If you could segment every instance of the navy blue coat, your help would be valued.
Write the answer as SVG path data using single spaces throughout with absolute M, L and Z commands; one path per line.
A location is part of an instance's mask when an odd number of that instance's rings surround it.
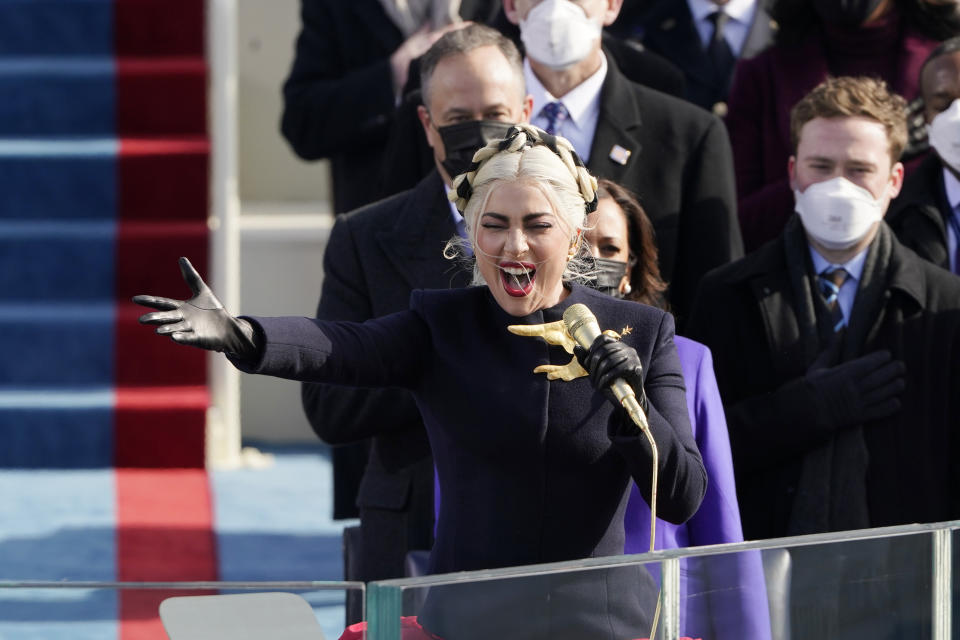
M 299 318 L 253 318 L 266 338 L 259 363 L 240 367 L 251 373 L 356 386 L 395 386 L 410 389 L 424 418 L 444 495 L 430 569 L 434 574 L 622 554 L 624 542 L 623 517 L 632 478 L 649 501 L 651 458 L 646 439 L 583 378 L 571 382 L 551 381 L 532 370 L 540 364 L 564 364 L 571 359 L 562 349 L 533 338 L 514 336 L 506 326 L 557 321 L 569 305 L 582 301 L 595 313 L 602 329 L 633 329 L 623 340 L 636 349 L 644 365 L 650 427 L 659 447 L 659 517 L 679 524 L 695 514 L 706 488 L 705 470 L 690 429 L 681 369 L 673 339 L 673 317 L 655 308 L 621 301 L 574 284 L 568 297 L 557 306 L 523 317 L 511 317 L 498 306 L 486 286 L 447 291 L 414 291 L 409 310 L 358 324 Z M 647 619 L 627 594 L 616 597 L 585 583 L 560 589 L 567 596 L 527 601 L 517 610 L 537 619 L 538 631 L 563 629 L 575 637 L 635 637 Z M 444 619 L 462 628 L 464 619 L 447 605 L 430 607 L 429 600 L 423 621 L 441 636 L 450 637 Z M 614 574 L 598 575 L 583 577 L 628 588 L 639 583 Z M 584 607 L 570 606 L 577 599 L 593 613 L 570 617 Z M 513 627 L 510 638 L 526 635 Z

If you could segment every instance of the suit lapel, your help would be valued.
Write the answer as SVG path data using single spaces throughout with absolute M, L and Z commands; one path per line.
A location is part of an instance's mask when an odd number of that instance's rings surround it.
M 768 12 L 763 2 L 759 2 L 754 15 L 754 18 L 740 54 L 739 58 L 746 59 L 754 56 L 769 46 L 772 42 L 777 29 L 777 25 Z
M 608 72 L 601 89 L 600 112 L 587 166 L 592 174 L 619 182 L 637 161 L 642 151 L 637 135 L 641 123 L 638 105 L 631 89 L 630 83 L 620 72 L 608 55 Z M 618 153 L 615 147 L 619 147 L 630 154 Z M 613 160 L 612 155 L 624 161 Z
M 713 87 L 720 82 L 715 73 L 713 65 L 703 47 L 687 3 L 682 0 L 669 0 L 663 2 L 649 20 L 652 26 L 643 38 L 651 47 L 680 68 L 690 78 L 694 78 L 702 84 Z
M 762 274 L 751 281 L 751 288 L 758 304 L 767 335 L 767 342 L 770 346 L 769 353 L 774 354 L 772 366 L 779 376 L 794 376 L 798 370 L 804 370 L 807 358 L 795 311 L 792 304 L 792 290 L 787 272 L 776 271 Z
M 434 170 L 416 186 L 397 213 L 395 226 L 377 233 L 377 240 L 389 260 L 412 289 L 422 288 L 429 289 L 463 286 L 467 280 L 457 272 L 463 271 L 456 262 L 442 257 L 445 244 L 456 232 L 450 209 L 439 174 Z

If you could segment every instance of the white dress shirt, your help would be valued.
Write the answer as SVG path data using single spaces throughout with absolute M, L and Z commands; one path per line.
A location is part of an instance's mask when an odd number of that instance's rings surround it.
M 714 24 L 709 20 L 709 16 L 719 10 L 721 10 L 730 17 L 723 31 L 726 40 L 735 57 L 739 57 L 749 32 L 757 7 L 757 0 L 731 0 L 721 7 L 710 0 L 686 0 L 702 44 L 706 48 L 713 36 Z
M 599 117 L 600 103 L 600 92 L 608 70 L 606 56 L 601 54 L 601 66 L 597 71 L 562 97 L 555 97 L 546 89 L 534 73 L 528 60 L 524 59 L 524 69 L 527 91 L 533 98 L 532 123 L 543 130 L 547 127 L 547 119 L 539 113 L 545 105 L 556 100 L 561 101 L 570 115 L 557 126 L 557 133 L 570 141 L 577 153 L 585 164 L 589 161 L 590 151 Z
M 843 325 L 847 327 L 852 310 L 865 262 L 868 246 L 846 263 L 840 264 L 829 263 L 813 246 L 808 244 L 815 273 L 819 275 L 837 268 L 843 268 L 849 275 L 842 285 L 838 296 L 838 303 L 843 313 Z
M 948 206 L 950 207 L 952 216 L 957 225 L 947 223 L 947 248 L 949 259 L 950 270 L 954 273 L 959 273 L 956 258 L 958 241 L 960 240 L 957 236 L 957 229 L 960 225 L 960 182 L 954 174 L 944 167 L 943 176 Z

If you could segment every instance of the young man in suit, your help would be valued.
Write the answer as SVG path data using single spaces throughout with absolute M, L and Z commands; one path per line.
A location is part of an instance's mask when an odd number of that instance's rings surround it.
M 956 274 L 960 274 L 960 36 L 946 41 L 933 51 L 920 70 L 920 88 L 932 151 L 918 168 L 905 182 L 903 192 L 892 204 L 889 219 L 891 226 L 901 242 L 918 253 L 922 257 Z
M 462 218 L 447 197 L 454 176 L 468 165 L 474 151 L 492 138 L 503 137 L 510 124 L 529 120 L 530 100 L 525 91 L 520 56 L 514 44 L 490 27 L 475 24 L 443 35 L 420 60 L 425 106 L 419 111 L 423 130 L 434 153 L 436 168 L 414 188 L 338 218 L 331 233 L 324 259 L 324 281 L 316 317 L 325 320 L 362 321 L 407 309 L 412 289 L 466 287 L 473 275 L 443 255 L 446 242 L 462 232 Z M 323 441 L 336 445 L 372 436 L 369 458 L 357 499 L 361 517 L 359 565 L 346 578 L 364 581 L 402 577 L 406 552 L 431 547 L 433 520 L 433 464 L 421 417 L 409 392 L 398 390 L 362 390 L 315 384 L 302 385 L 303 404 L 310 423 Z
M 527 88 L 533 97 L 532 124 L 568 138 L 593 174 L 616 181 L 638 195 L 655 228 L 660 255 L 661 274 L 670 284 L 668 299 L 682 329 L 699 280 L 707 271 L 744 255 L 736 215 L 731 150 L 724 126 L 718 118 L 689 103 L 630 82 L 601 49 L 601 28 L 615 21 L 623 0 L 504 0 L 506 18 L 519 26 L 526 53 L 524 65 Z M 565 35 L 560 40 L 550 36 L 557 33 Z
M 903 166 L 898 160 L 907 140 L 903 101 L 877 79 L 841 77 L 823 82 L 796 105 L 790 117 L 795 150 L 787 167 L 797 209 L 781 235 L 742 260 L 711 272 L 702 282 L 689 333 L 711 348 L 728 421 L 745 538 L 754 539 L 960 518 L 957 457 L 960 402 L 960 279 L 922 260 L 900 244 L 882 218 L 903 182 Z M 900 557 L 901 544 L 860 554 L 853 553 L 825 572 L 819 557 L 797 549 L 793 591 L 795 637 L 920 637 L 920 630 L 900 626 L 905 619 L 924 624 L 926 608 L 912 598 L 929 576 L 913 555 Z M 844 620 L 863 623 L 845 630 Z

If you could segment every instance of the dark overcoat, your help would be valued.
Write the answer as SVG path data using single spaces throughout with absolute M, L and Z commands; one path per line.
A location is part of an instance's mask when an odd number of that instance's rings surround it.
M 356 500 L 362 515 L 362 544 L 359 579 L 370 580 L 401 577 L 406 550 L 429 548 L 432 528 L 432 459 L 422 419 L 410 393 L 401 389 L 354 389 L 307 383 L 301 388 L 304 408 L 312 427 L 326 443 L 341 444 L 371 437 L 370 454 Z M 435 170 L 413 189 L 336 219 L 324 257 L 324 281 L 317 313 L 318 319 L 360 322 L 409 308 L 409 296 L 413 289 L 465 287 L 471 275 L 456 263 L 442 257 L 445 242 L 456 234 L 442 180 Z M 353 501 L 355 486 L 341 481 L 350 474 L 338 465 L 336 482 L 339 502 Z
M 696 511 L 707 485 L 703 465 L 689 426 L 681 369 L 673 339 L 673 317 L 655 308 L 619 300 L 574 284 L 568 297 L 556 306 L 519 318 L 504 313 L 486 287 L 413 293 L 409 310 L 360 324 L 326 322 L 305 318 L 254 318 L 265 344 L 258 362 L 240 366 L 245 371 L 295 379 L 377 387 L 390 386 L 410 389 L 425 421 L 444 497 L 430 563 L 432 573 L 481 569 L 621 554 L 624 543 L 623 515 L 633 480 L 649 500 L 651 454 L 644 436 L 584 378 L 549 381 L 532 370 L 541 364 L 565 365 L 572 357 L 561 348 L 507 332 L 508 325 L 557 321 L 568 306 L 581 301 L 594 312 L 602 329 L 612 328 L 625 334 L 624 341 L 637 350 L 644 367 L 644 386 L 650 402 L 649 423 L 659 449 L 658 514 L 665 520 L 682 523 Z M 559 576 L 553 587 L 521 594 L 508 590 L 487 590 L 491 609 L 469 597 L 427 606 L 421 619 L 429 629 L 448 639 L 468 637 L 532 637 L 601 638 L 638 637 L 649 618 L 631 587 L 641 584 L 635 569 L 626 573 L 587 572 L 577 584 L 570 584 L 577 576 Z
M 952 212 L 947 201 L 943 176 L 943 165 L 936 153 L 930 153 L 914 173 L 905 180 L 901 193 L 891 204 L 886 219 L 901 243 L 913 250 L 921 257 L 945 269 L 950 270 L 947 239 L 948 217 Z
M 801 338 L 798 296 L 791 281 L 783 235 L 742 260 L 713 272 L 704 280 L 690 327 L 692 336 L 710 346 L 729 426 L 744 533 L 747 540 L 785 536 L 805 457 L 838 434 L 819 423 L 812 405 L 786 411 L 785 396 L 793 385 L 804 384 L 803 377 L 821 347 Z M 906 387 L 901 396 L 902 409 L 889 417 L 862 425 L 868 455 L 865 484 L 868 527 L 949 520 L 960 517 L 960 487 L 956 462 L 960 449 L 960 278 L 922 260 L 900 244 L 887 232 L 893 242 L 879 314 L 865 318 L 857 296 L 850 319 L 868 328 L 862 350 L 851 357 L 886 349 L 906 367 Z M 843 510 L 844 501 L 858 498 L 833 494 L 834 510 Z
M 730 144 L 723 124 L 717 117 L 690 103 L 631 82 L 608 60 L 608 72 L 601 89 L 599 118 L 587 166 L 592 174 L 620 183 L 638 196 L 655 229 L 661 274 L 670 284 L 669 299 L 682 330 L 701 277 L 709 270 L 743 256 L 743 246 L 737 220 Z M 629 152 L 629 158 L 614 152 L 616 145 Z
M 683 71 L 686 84 L 686 98 L 695 104 L 719 114 L 724 113 L 733 70 L 726 74 L 720 73 L 706 51 L 698 33 L 688 2 L 672 0 L 659 0 L 653 3 L 640 28 L 639 38 L 647 49 L 657 53 L 669 60 Z M 765 2 L 761 0 L 758 4 L 739 58 L 751 58 L 772 43 L 775 30 Z M 722 108 L 716 105 L 723 102 Z

